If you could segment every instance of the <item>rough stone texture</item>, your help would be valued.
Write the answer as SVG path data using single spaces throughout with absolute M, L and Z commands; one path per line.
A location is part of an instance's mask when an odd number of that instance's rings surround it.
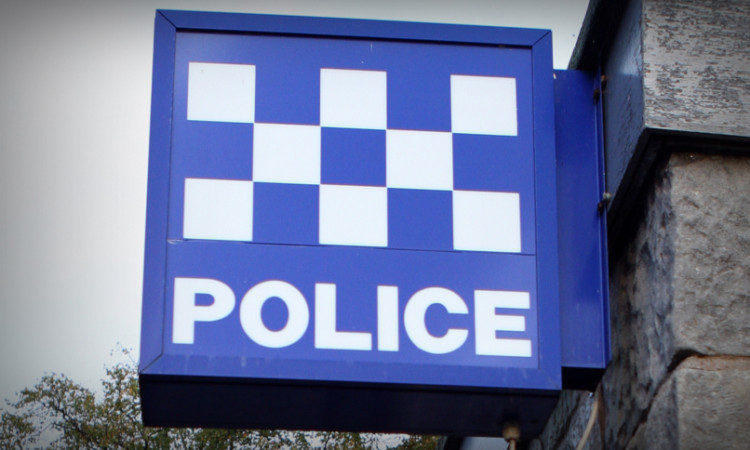
M 575 448 L 575 435 L 580 435 L 585 427 L 587 419 L 593 405 L 594 399 L 588 392 L 568 390 L 562 392 L 555 411 L 549 420 L 548 425 L 542 434 L 530 444 L 529 449 L 534 450 L 557 448 Z
M 675 378 L 670 375 L 658 391 L 643 422 L 639 426 L 627 445 L 627 450 L 645 450 L 653 448 L 668 450 L 678 450 L 678 420 L 676 406 L 677 392 Z
M 617 227 L 633 206 L 632 201 L 641 189 L 645 174 L 659 157 L 660 146 L 653 143 L 653 137 L 674 131 L 699 135 L 723 134 L 741 142 L 750 138 L 750 12 L 750 2 L 746 0 L 592 0 L 571 64 L 572 69 L 596 70 L 601 68 L 607 79 L 607 87 L 604 92 L 605 126 L 605 155 L 607 166 L 607 189 L 613 196 L 608 215 Z
M 647 207 L 638 229 L 623 252 L 616 261 L 611 261 L 610 282 L 611 323 L 613 359 L 602 381 L 606 408 L 605 440 L 610 448 L 625 448 L 640 422 L 642 414 L 648 409 L 661 381 L 666 375 L 675 353 L 672 329 L 674 246 L 674 216 L 671 200 L 671 171 L 668 165 L 656 179 L 653 189 L 648 196 Z
M 750 136 L 750 28 L 750 3 L 746 0 L 707 1 L 703 0 L 643 0 L 643 84 L 645 92 L 645 120 L 647 128 L 676 129 L 683 131 L 717 133 L 740 136 Z
M 604 404 L 585 448 L 649 449 L 750 448 L 750 190 L 750 36 L 750 0 L 632 0 L 626 5 L 595 1 L 585 22 L 602 34 L 581 36 L 576 60 L 590 69 L 600 64 L 609 80 L 604 99 L 607 188 L 615 195 L 609 211 L 611 243 L 617 243 L 617 253 L 610 256 L 610 300 L 613 359 L 600 384 Z M 565 393 L 542 435 L 530 445 L 536 449 L 574 449 L 583 434 L 594 400 L 584 393 Z M 593 26 L 599 19 L 616 23 L 609 33 Z M 690 153 L 690 148 L 711 149 L 705 154 Z M 691 137 L 700 137 L 700 143 L 690 142 Z
M 679 448 L 687 450 L 716 448 L 731 449 L 747 449 L 750 445 L 750 358 L 742 357 L 695 357 L 687 360 L 675 370 L 677 390 L 677 409 L 679 421 Z
M 672 159 L 671 179 L 672 189 L 671 200 L 675 222 L 674 306 L 673 323 L 676 349 L 693 351 L 704 354 L 750 355 L 750 158 L 676 154 Z
M 615 195 L 609 209 L 611 247 L 617 251 L 610 255 L 610 300 L 613 359 L 600 384 L 602 406 L 585 449 L 669 449 L 750 448 L 750 155 L 750 0 L 637 0 L 608 2 L 593 0 L 576 53 L 574 68 L 603 69 L 609 83 L 604 93 L 605 149 L 607 168 L 607 189 Z M 580 442 L 596 397 L 580 392 L 565 392 L 541 436 L 529 445 L 535 449 L 573 449 Z
M 603 407 L 586 448 L 651 449 L 734 448 L 740 441 L 746 448 L 750 439 L 750 348 L 750 171 L 750 157 L 674 153 L 652 179 L 637 229 L 621 237 L 628 242 L 610 263 L 610 292 L 613 359 L 602 380 Z M 593 400 L 587 393 L 564 392 L 558 407 L 541 436 L 530 447 L 537 449 L 575 449 L 588 420 Z M 733 433 L 745 440 L 730 441 L 723 433 Z
M 747 449 L 750 442 L 750 366 L 750 358 L 742 357 L 691 357 L 681 363 L 671 374 L 657 394 L 647 417 L 629 443 L 628 450 L 657 448 L 662 449 L 700 450 L 707 449 Z

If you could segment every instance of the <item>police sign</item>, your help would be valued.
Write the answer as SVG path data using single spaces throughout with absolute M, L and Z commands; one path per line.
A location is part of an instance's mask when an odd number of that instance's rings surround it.
M 549 399 L 561 387 L 553 96 L 550 35 L 546 31 L 385 22 L 162 11 L 157 14 L 141 357 L 144 421 L 155 424 L 441 431 L 440 420 L 414 426 L 351 412 L 358 408 L 400 407 L 439 398 L 478 406 L 477 393 L 514 402 L 521 391 Z M 235 398 L 245 398 L 242 419 L 219 412 Z M 333 412 L 316 392 L 347 397 Z M 162 406 L 168 389 L 180 393 L 179 408 Z M 483 422 L 447 415 L 443 423 Z M 279 396 L 295 396 L 298 408 L 289 408 Z M 491 434 L 501 425 L 476 425 Z M 367 404 L 373 392 L 380 392 L 378 404 Z

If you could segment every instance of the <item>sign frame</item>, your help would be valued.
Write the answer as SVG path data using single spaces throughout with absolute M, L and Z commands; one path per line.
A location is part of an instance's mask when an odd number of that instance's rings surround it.
M 511 29 L 492 27 L 362 20 L 175 11 L 157 11 L 155 25 L 154 60 L 142 324 L 141 353 L 139 369 L 144 422 L 148 425 L 270 427 L 498 435 L 506 420 L 522 421 L 540 430 L 561 389 L 560 325 L 557 234 L 554 86 L 552 77 L 551 34 L 548 30 Z M 169 202 L 176 45 L 177 35 L 182 32 L 238 33 L 287 36 L 378 40 L 528 48 L 531 52 L 532 64 L 535 190 L 537 297 L 545 299 L 546 308 L 538 311 L 540 353 L 538 369 L 511 369 L 501 385 L 483 385 L 481 381 L 462 386 L 433 383 L 385 383 L 357 380 L 243 378 L 210 375 L 211 369 L 196 371 L 190 357 L 169 355 L 163 346 L 166 315 Z M 421 417 L 398 414 L 374 418 L 359 410 L 364 401 L 390 408 L 397 405 L 418 408 Z M 257 413 L 251 405 L 262 405 L 277 402 L 272 412 Z M 337 405 L 322 416 L 317 409 L 332 400 Z

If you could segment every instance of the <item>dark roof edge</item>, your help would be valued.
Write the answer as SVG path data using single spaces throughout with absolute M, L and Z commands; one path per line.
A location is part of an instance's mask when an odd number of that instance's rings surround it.
M 590 0 L 582 26 L 568 66 L 572 70 L 584 70 L 589 71 L 594 70 L 599 66 L 603 54 L 607 52 L 615 35 L 621 19 L 630 0 Z

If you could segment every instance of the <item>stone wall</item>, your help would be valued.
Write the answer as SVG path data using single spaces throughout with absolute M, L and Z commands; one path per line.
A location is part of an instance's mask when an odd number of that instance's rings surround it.
M 655 129 L 666 129 L 738 136 L 750 136 L 750 28 L 750 3 L 746 0 L 643 0 L 642 26 L 643 54 L 642 80 L 645 93 L 644 118 L 645 126 Z
M 527 444 L 532 449 L 575 449 L 582 442 L 585 449 L 750 449 L 750 44 L 750 3 L 746 0 L 592 0 L 570 68 L 603 72 L 609 82 L 603 96 L 608 189 L 614 196 L 608 210 L 612 360 L 595 392 L 565 391 L 542 435 Z
M 595 407 L 594 422 L 588 434 L 585 449 L 665 449 L 748 448 L 750 441 L 750 157 L 692 153 L 676 151 L 655 171 L 643 193 L 642 210 L 633 212 L 637 226 L 615 239 L 623 239 L 626 243 L 617 254 L 611 255 L 610 292 L 613 359 L 603 378 L 599 389 L 594 393 L 566 391 L 542 435 L 529 446 L 535 449 L 574 449 L 582 439 Z

